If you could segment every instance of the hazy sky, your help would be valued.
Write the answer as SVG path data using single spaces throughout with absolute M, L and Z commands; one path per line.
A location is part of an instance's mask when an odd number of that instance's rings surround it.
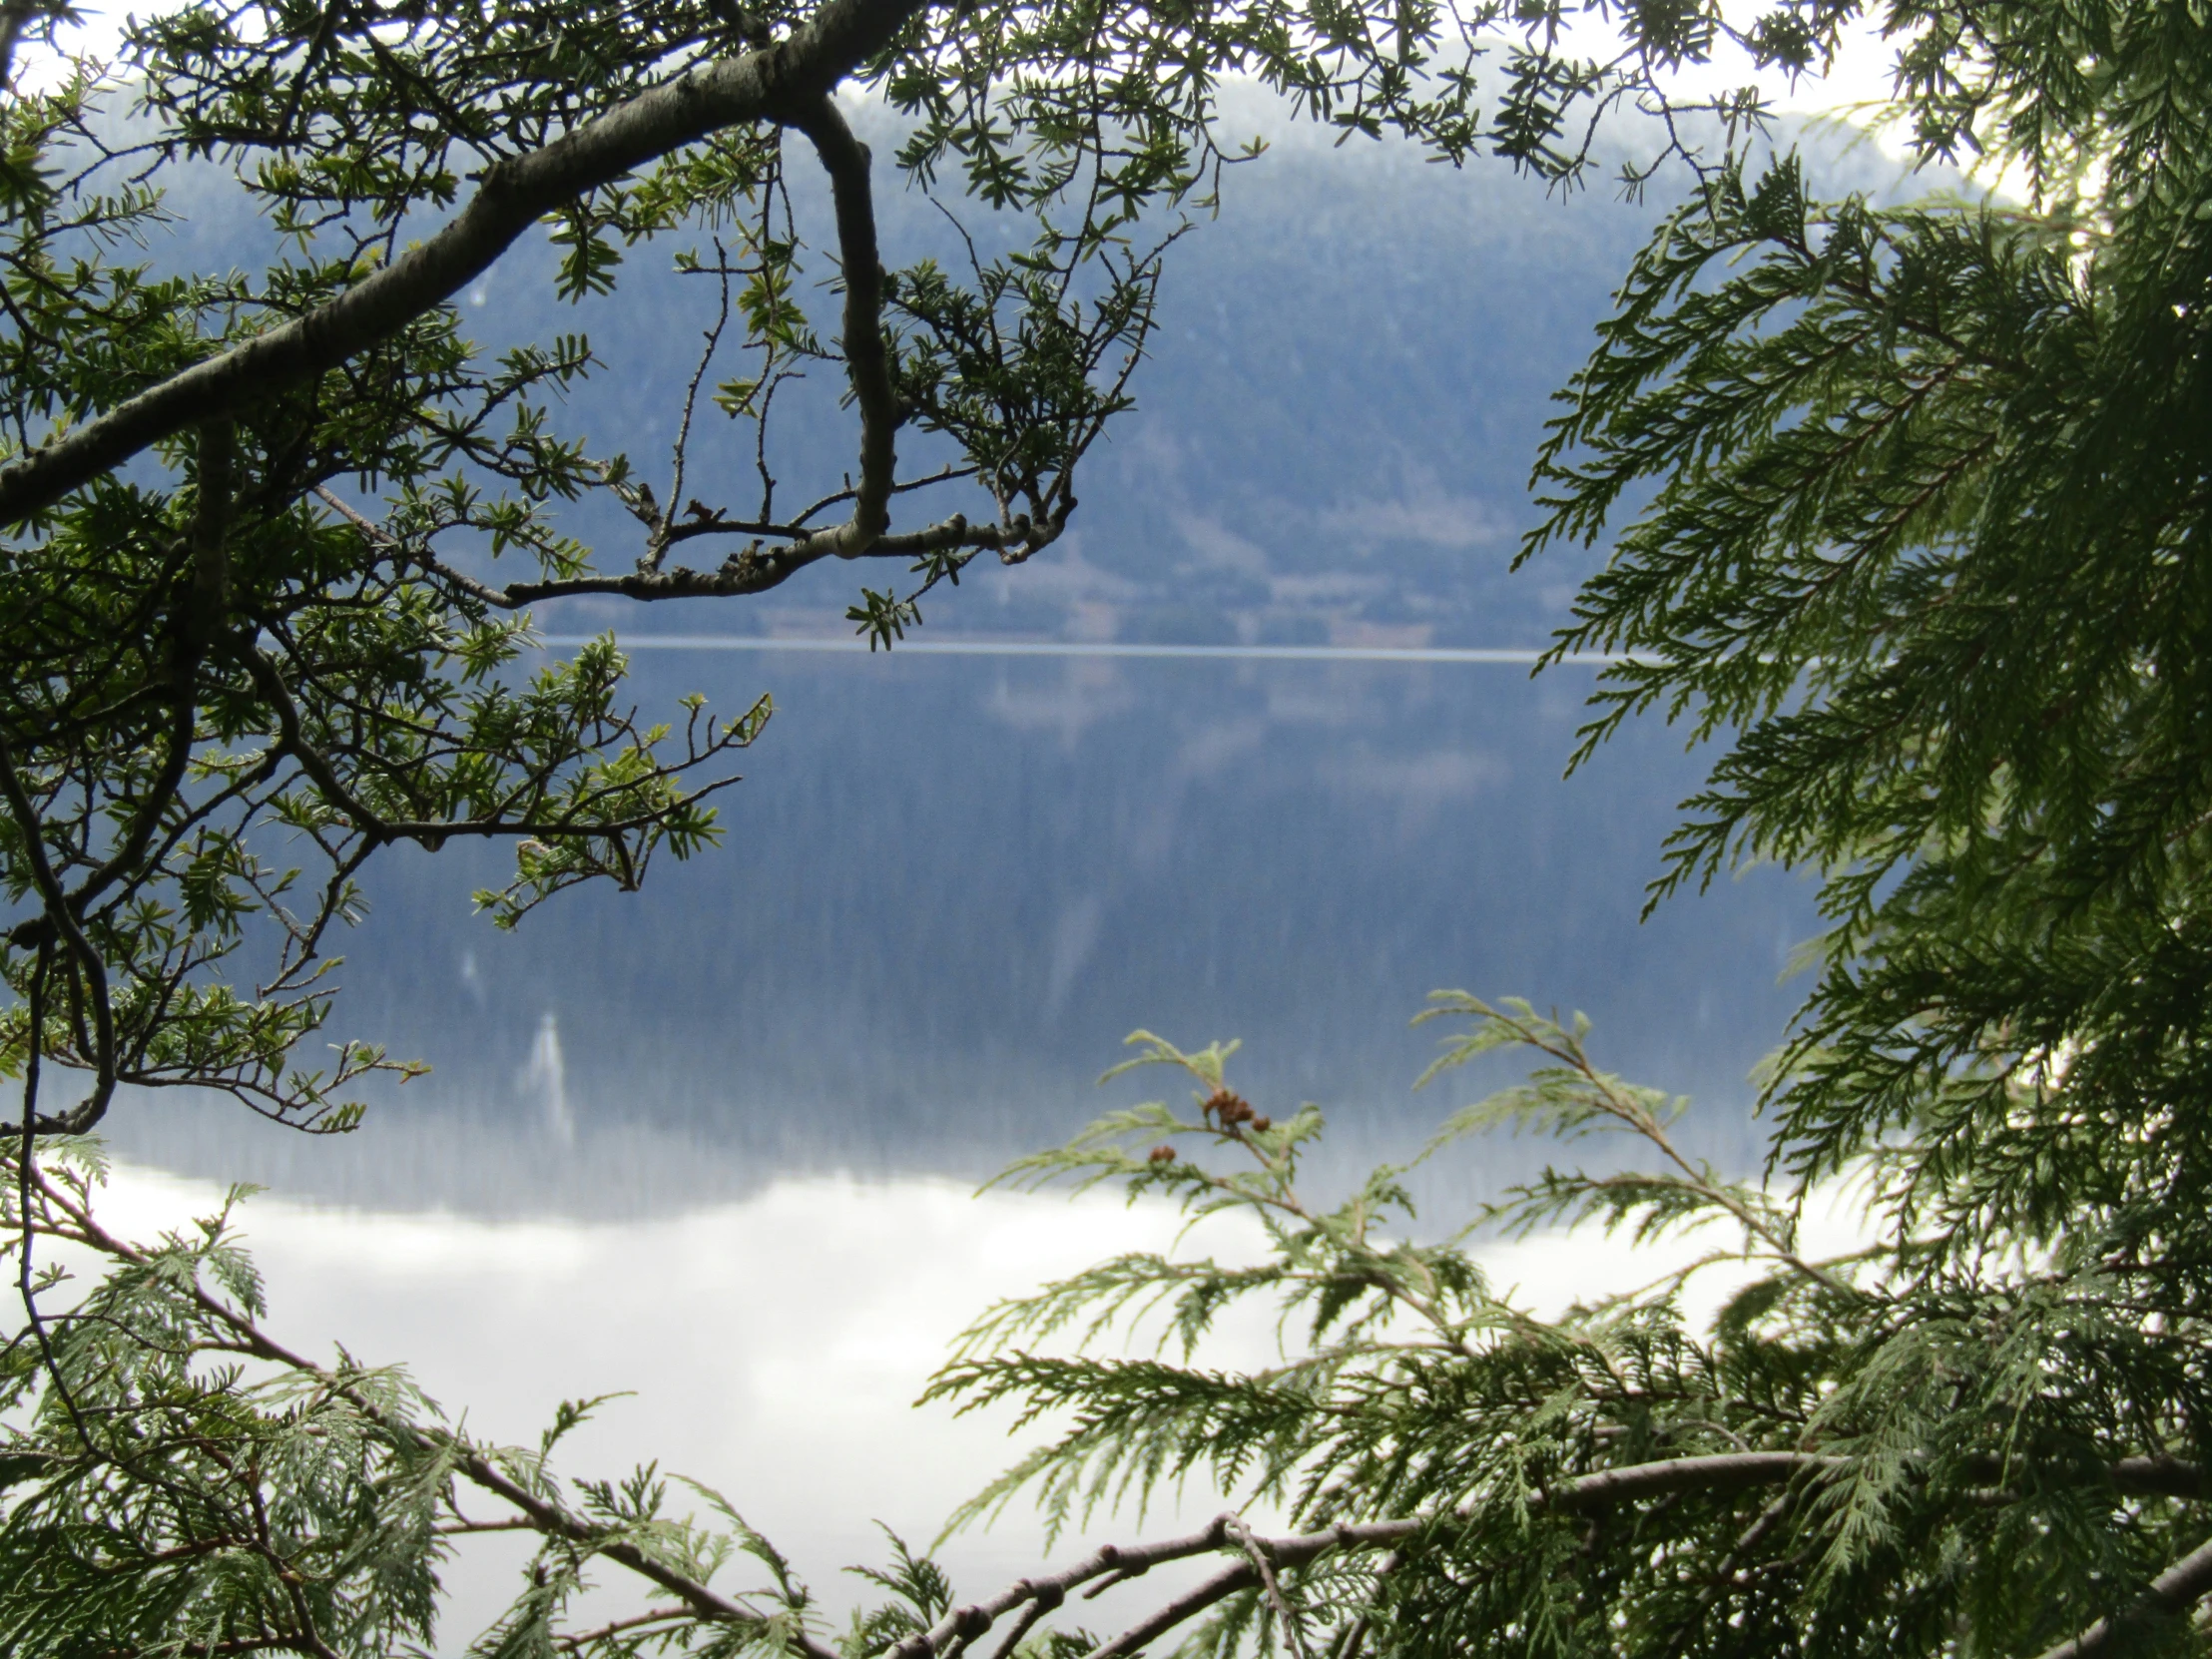
M 1853 35 L 1828 74 L 1793 87 L 1778 73 L 1762 77 L 1777 108 L 1792 113 L 1826 113 L 1887 95 L 1895 51 L 1871 25 Z M 82 22 L 63 36 L 67 48 L 97 57 L 116 51 L 126 21 L 138 7 L 82 5 Z M 1741 55 L 1731 54 L 1708 66 L 1683 72 L 1676 81 L 1686 94 L 1736 86 L 1752 78 Z M 59 73 L 61 59 L 54 50 L 28 44 L 22 49 L 20 74 L 34 84 L 48 82 Z M 1610 25 L 1593 9 L 1584 27 L 1569 37 L 1596 42 L 1610 32 Z M 1731 17 L 1749 17 L 1761 9 L 1757 0 L 1732 0 L 1726 9 Z

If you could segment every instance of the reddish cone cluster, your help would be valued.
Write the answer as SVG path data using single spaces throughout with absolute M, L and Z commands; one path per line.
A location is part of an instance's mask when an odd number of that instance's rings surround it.
M 1202 1104 L 1202 1115 L 1216 1120 L 1222 1133 L 1234 1133 L 1237 1125 L 1248 1122 L 1255 1131 L 1265 1131 L 1271 1127 L 1271 1118 L 1256 1114 L 1254 1108 L 1238 1094 L 1225 1086 L 1220 1088 Z

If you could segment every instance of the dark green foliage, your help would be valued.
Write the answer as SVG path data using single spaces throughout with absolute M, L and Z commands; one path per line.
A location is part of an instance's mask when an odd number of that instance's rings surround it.
M 1639 262 L 1538 470 L 1555 515 L 1537 541 L 1594 534 L 1640 482 L 1655 482 L 1565 641 L 1639 653 L 1612 676 L 1592 742 L 1626 713 L 1658 704 L 1726 743 L 1660 887 L 1705 879 L 1743 856 L 1817 867 L 1832 920 L 1823 975 L 1773 1084 L 1777 1165 L 1802 1179 L 1866 1169 L 1902 1273 L 1948 1318 L 1990 1318 L 2058 1377 L 2052 1433 L 2150 1432 L 2193 1455 L 2205 1436 L 2196 1354 L 2206 1281 L 2207 834 L 2212 719 L 2202 541 L 2212 460 L 2203 324 L 2212 257 L 2202 93 L 2208 38 L 2161 8 L 2119 6 L 2066 15 L 2032 9 L 1982 92 L 2015 154 L 2051 192 L 2025 209 L 1989 200 L 1879 213 L 1861 203 L 1809 204 L 1790 163 L 1720 175 Z M 2052 57 L 2086 45 L 2101 54 L 2094 95 Z
M 1984 90 L 2035 171 L 2096 186 L 2020 209 L 1997 201 L 1927 204 L 1900 211 L 1808 202 L 1792 162 L 1722 172 L 1638 262 L 1537 470 L 1553 515 L 1531 544 L 1595 536 L 1646 481 L 1658 490 L 1635 511 L 1561 644 L 1637 653 L 1610 676 L 1591 743 L 1630 713 L 1657 705 L 1727 744 L 1672 850 L 1664 890 L 1754 856 L 1808 864 L 1824 873 L 1829 965 L 1777 1088 L 1786 1167 L 1815 1176 L 1879 1152 L 1902 1174 L 1901 1202 L 1970 1253 L 1995 1229 L 2044 1245 L 2070 1234 L 2163 1228 L 2140 1205 L 2193 1215 L 2201 1160 L 2186 1104 L 2201 1097 L 2204 815 L 2212 785 L 2202 537 L 2210 461 L 2203 295 L 2212 276 L 2203 134 L 2176 109 L 2181 75 L 2201 87 L 2207 42 L 2150 7 L 2096 8 L 2089 41 L 2131 42 L 2157 19 L 2158 53 L 2121 52 L 2081 127 L 2049 125 L 2080 89 L 2032 81 L 2009 54 Z M 2059 49 L 2022 15 L 2021 55 Z
M 1008 1478 L 1037 1481 L 1049 1506 L 1198 1467 L 1288 1508 L 1297 1527 L 1429 1515 L 1372 1591 L 1322 1590 L 1312 1610 L 1350 1645 L 1408 1652 L 2007 1653 L 2201 1650 L 2187 1612 L 2212 1585 L 2206 1542 L 2207 1017 L 2212 701 L 2202 557 L 2212 459 L 2204 321 L 2212 275 L 2212 177 L 2206 170 L 2212 31 L 2181 7 L 1900 8 L 1892 21 L 1921 28 L 1895 114 L 1929 153 L 1982 151 L 2016 168 L 2029 200 L 1812 201 L 1793 157 L 1736 153 L 1711 166 L 1630 273 L 1535 469 L 1547 517 L 1527 548 L 1614 538 L 1558 649 L 1616 651 L 1581 756 L 1629 718 L 1657 709 L 1718 750 L 1652 899 L 1759 859 L 1816 871 L 1829 921 L 1817 987 L 1772 1073 L 1773 1185 L 1745 1186 L 1682 1160 L 1667 1137 L 1668 1101 L 1597 1072 L 1573 1029 L 1457 998 L 1484 1044 L 1532 1043 L 1546 1066 L 1460 1123 L 1631 1131 L 1649 1145 L 1649 1172 L 1549 1172 L 1483 1218 L 1508 1229 L 1584 1219 L 1645 1240 L 1706 1220 L 1767 1266 L 1706 1331 L 1684 1322 L 1670 1284 L 1539 1327 L 1497 1311 L 1396 1306 L 1434 1353 L 1319 1338 L 1256 1378 L 1119 1362 L 971 1355 L 943 1385 L 1061 1406 L 1075 1425 Z M 978 1328 L 990 1347 L 1151 1288 L 1204 1315 L 1249 1289 L 1311 1297 L 1389 1252 L 1365 1238 L 1310 1288 L 1296 1274 L 1307 1235 L 1275 1231 L 1269 1271 L 1117 1263 Z M 1827 1263 L 1800 1253 L 1800 1211 L 1842 1191 L 1864 1206 L 1864 1248 Z M 1676 1466 L 1684 1485 L 1644 1503 L 1563 1500 L 1605 1470 Z M 1721 1490 L 1695 1460 L 1774 1453 L 1805 1459 L 1790 1479 Z M 1208 1183 L 1176 1165 L 1125 1171 L 1139 1184 Z

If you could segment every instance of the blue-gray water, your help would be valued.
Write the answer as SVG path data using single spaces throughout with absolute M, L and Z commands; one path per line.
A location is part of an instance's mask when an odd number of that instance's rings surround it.
M 696 689 L 729 712 L 770 691 L 779 709 L 724 802 L 725 843 L 685 864 L 658 863 L 641 892 L 573 891 L 503 935 L 470 910 L 469 892 L 497 877 L 496 849 L 385 854 L 366 877 L 373 912 L 349 940 L 334 1035 L 368 1037 L 436 1069 L 383 1101 L 355 1135 L 310 1141 L 225 1107 L 134 1100 L 114 1125 L 118 1150 L 140 1162 L 375 1208 L 623 1216 L 732 1199 L 792 1172 L 978 1175 L 1070 1130 L 1107 1103 L 1171 1086 L 1161 1073 L 1099 1091 L 1092 1081 L 1140 1024 L 1187 1045 L 1242 1037 L 1235 1076 L 1265 1111 L 1321 1102 L 1340 1157 L 1363 1159 L 1412 1147 L 1475 1079 L 1410 1094 L 1435 1033 L 1406 1029 L 1427 990 L 1448 985 L 1590 1012 L 1602 1062 L 1696 1099 L 1691 1138 L 1734 1164 L 1756 1155 L 1747 1072 L 1776 1041 L 1800 990 L 1777 975 L 1814 923 L 1805 883 L 1771 871 L 1672 901 L 1639 925 L 1641 893 L 1700 763 L 1659 723 L 1634 728 L 1571 781 L 1560 777 L 1595 669 L 1496 662 L 658 649 L 636 653 L 636 695 L 648 710 Z M 1483 1188 L 1534 1166 L 1545 1149 L 1508 1144 L 1472 1150 L 1450 1179 Z
M 635 1218 L 754 1193 L 790 1172 L 980 1175 L 1163 1079 L 1091 1086 L 1139 1024 L 1186 1043 L 1241 1036 L 1237 1077 L 1266 1110 L 1318 1100 L 1343 1160 L 1409 1149 L 1470 1084 L 1408 1094 L 1433 1042 L 1405 1022 L 1443 984 L 1589 1011 L 1607 1064 L 1697 1099 L 1691 1136 L 1738 1165 L 1756 1156 L 1745 1074 L 1779 1037 L 1797 992 L 1776 975 L 1814 921 L 1803 884 L 1771 872 L 1636 919 L 1663 837 L 1700 771 L 1663 727 L 1637 728 L 1574 782 L 1559 781 L 1592 671 L 1463 661 L 834 653 L 661 648 L 638 654 L 639 701 L 665 709 L 696 688 L 727 713 L 770 691 L 780 710 L 724 805 L 727 842 L 686 867 L 663 861 L 640 894 L 570 893 L 505 937 L 468 912 L 502 850 L 468 845 L 377 859 L 332 1030 L 434 1065 L 345 1139 L 306 1142 L 232 1109 L 136 1102 L 113 1122 L 120 1151 L 173 1169 L 372 1208 Z M 923 641 L 1349 644 L 1538 646 L 1603 551 L 1557 552 L 1508 572 L 1533 511 L 1524 486 L 1543 422 L 1654 214 L 1596 193 L 1557 201 L 1498 167 L 1443 173 L 1401 145 L 1333 146 L 1293 127 L 1178 252 L 1132 410 L 1085 465 L 1079 518 L 1064 541 L 1019 570 L 984 569 L 929 599 Z M 463 316 L 490 339 L 585 326 L 608 364 L 556 411 L 561 431 L 658 466 L 711 295 L 641 251 L 619 295 L 576 308 L 552 302 L 547 249 L 526 245 L 468 293 Z M 546 628 L 836 634 L 857 581 L 832 560 L 746 605 L 574 601 L 539 618 Z M 218 169 L 176 199 L 182 222 L 161 258 L 227 265 L 258 236 Z M 850 463 L 849 418 L 828 378 L 782 436 L 794 491 Z M 884 239 L 894 261 L 927 255 L 947 232 L 918 196 L 885 190 Z M 750 437 L 702 439 L 697 488 L 750 490 Z M 1449 1177 L 1481 1189 L 1534 1167 L 1542 1147 L 1468 1148 Z M 619 566 L 633 526 L 584 511 L 570 526 Z M 1815 139 L 1825 176 L 1878 185 L 1870 158 Z

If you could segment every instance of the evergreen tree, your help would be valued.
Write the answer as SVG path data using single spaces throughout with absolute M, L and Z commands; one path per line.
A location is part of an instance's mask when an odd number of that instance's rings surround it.
M 1509 1122 L 1633 1135 L 1657 1161 L 1647 1174 L 1548 1173 L 1480 1218 L 1513 1229 L 1580 1217 L 1645 1238 L 1702 1222 L 1728 1229 L 1762 1270 L 1706 1330 L 1683 1321 L 1675 1281 L 1538 1326 L 1489 1296 L 1468 1255 L 1378 1238 L 1391 1171 L 1339 1209 L 1306 1209 L 1289 1184 L 1306 1119 L 1254 1134 L 1209 1055 L 1154 1054 L 1200 1073 L 1204 1122 L 1151 1109 L 1031 1168 L 1179 1187 L 1193 1206 L 1249 1205 L 1269 1220 L 1280 1264 L 1258 1276 L 1126 1261 L 994 1315 L 939 1388 L 1074 1408 L 1078 1425 L 1013 1473 L 1056 1509 L 1197 1465 L 1284 1502 L 1305 1534 L 1214 1579 L 1216 1643 L 1255 1623 L 1312 1652 L 2051 1653 L 2202 1651 L 2212 1558 L 2207 1521 L 2207 899 L 2211 634 L 2195 547 L 2207 524 L 2210 31 L 2180 7 L 1894 7 L 1886 21 L 1904 39 L 1893 119 L 1926 156 L 1980 156 L 2005 190 L 1897 208 L 1811 199 L 1793 156 L 1721 158 L 1635 263 L 1535 466 L 1545 517 L 1522 556 L 1618 532 L 1555 650 L 1615 652 L 1578 760 L 1627 719 L 1657 710 L 1718 751 L 1651 899 L 1757 859 L 1816 870 L 1827 918 L 1818 983 L 1773 1071 L 1768 1180 L 1740 1185 L 1677 1155 L 1667 1099 L 1599 1071 L 1575 1029 L 1455 993 L 1434 1008 L 1472 1021 L 1444 1063 L 1508 1042 L 1545 1058 L 1531 1083 L 1459 1116 L 1448 1134 Z M 1308 1349 L 1262 1378 L 1003 1352 L 1090 1309 L 1166 1295 L 1185 1341 L 1229 1298 L 1266 1289 L 1313 1313 Z M 1803 1206 L 1823 1181 L 1863 1193 L 1868 1247 L 1830 1263 L 1800 1254 Z M 1258 1159 L 1241 1177 L 1127 1151 L 1127 1135 L 1206 1134 Z

